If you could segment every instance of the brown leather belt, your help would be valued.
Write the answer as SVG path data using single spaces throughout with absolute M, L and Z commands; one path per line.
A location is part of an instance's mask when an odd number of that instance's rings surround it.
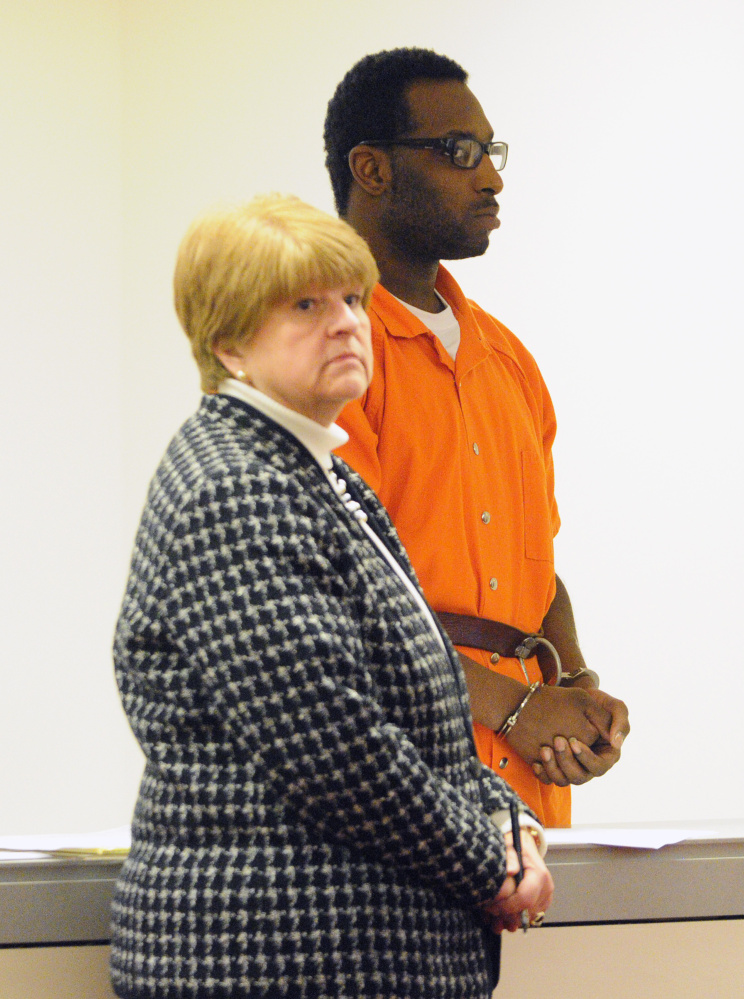
M 562 672 L 559 658 L 553 646 L 541 636 L 534 633 L 526 633 L 512 626 L 499 622 L 467 615 L 463 615 L 446 612 L 438 612 L 437 617 L 454 645 L 477 648 L 509 658 L 526 659 L 536 655 L 545 683 L 560 683 Z

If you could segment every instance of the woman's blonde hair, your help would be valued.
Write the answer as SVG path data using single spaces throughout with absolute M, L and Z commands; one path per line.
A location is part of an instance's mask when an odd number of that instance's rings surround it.
M 184 331 L 189 338 L 205 392 L 215 392 L 222 380 L 231 376 L 214 354 L 215 345 L 229 346 L 250 341 L 274 306 L 300 296 L 311 289 L 326 289 L 349 283 L 360 285 L 365 309 L 379 275 L 375 261 L 365 241 L 346 223 L 315 208 L 292 196 L 264 195 L 238 207 L 207 212 L 192 223 L 179 248 L 174 277 L 175 308 Z

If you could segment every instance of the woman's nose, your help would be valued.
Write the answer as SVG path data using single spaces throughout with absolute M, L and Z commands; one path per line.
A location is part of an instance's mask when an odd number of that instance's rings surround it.
M 332 332 L 341 332 L 354 331 L 359 328 L 360 318 L 355 309 L 345 301 L 341 301 L 335 310 L 332 319 L 331 326 Z

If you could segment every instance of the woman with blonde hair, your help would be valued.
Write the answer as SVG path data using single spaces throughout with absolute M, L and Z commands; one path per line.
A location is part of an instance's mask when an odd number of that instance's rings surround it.
M 205 395 L 198 410 L 176 434 L 152 482 L 139 530 L 115 641 L 116 673 L 125 709 L 147 761 L 134 816 L 132 848 L 119 880 L 113 911 L 112 977 L 117 995 L 126 999 L 337 997 L 486 999 L 497 978 L 499 930 L 548 908 L 553 886 L 531 834 L 523 836 L 524 878 L 503 822 L 514 793 L 475 757 L 468 700 L 457 656 L 430 611 L 386 513 L 362 481 L 331 453 L 347 436 L 333 422 L 344 405 L 367 390 L 372 362 L 369 321 L 364 311 L 378 274 L 367 245 L 348 225 L 294 199 L 271 196 L 197 219 L 181 244 L 175 275 L 175 303 L 200 371 Z M 536 824 L 522 808 L 520 821 L 540 839 Z

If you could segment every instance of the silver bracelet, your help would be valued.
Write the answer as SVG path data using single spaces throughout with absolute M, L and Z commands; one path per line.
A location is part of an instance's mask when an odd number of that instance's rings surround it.
M 599 686 L 599 679 L 598 675 L 595 671 L 591 670 L 586 667 L 582 667 L 573 673 L 563 673 L 558 684 L 560 686 L 569 686 L 573 684 L 573 682 L 585 676 L 590 677 L 598 688 Z
M 508 735 L 516 723 L 520 714 L 536 690 L 542 685 L 538 680 L 530 685 L 524 698 L 511 715 L 507 717 L 497 734 L 500 738 Z

